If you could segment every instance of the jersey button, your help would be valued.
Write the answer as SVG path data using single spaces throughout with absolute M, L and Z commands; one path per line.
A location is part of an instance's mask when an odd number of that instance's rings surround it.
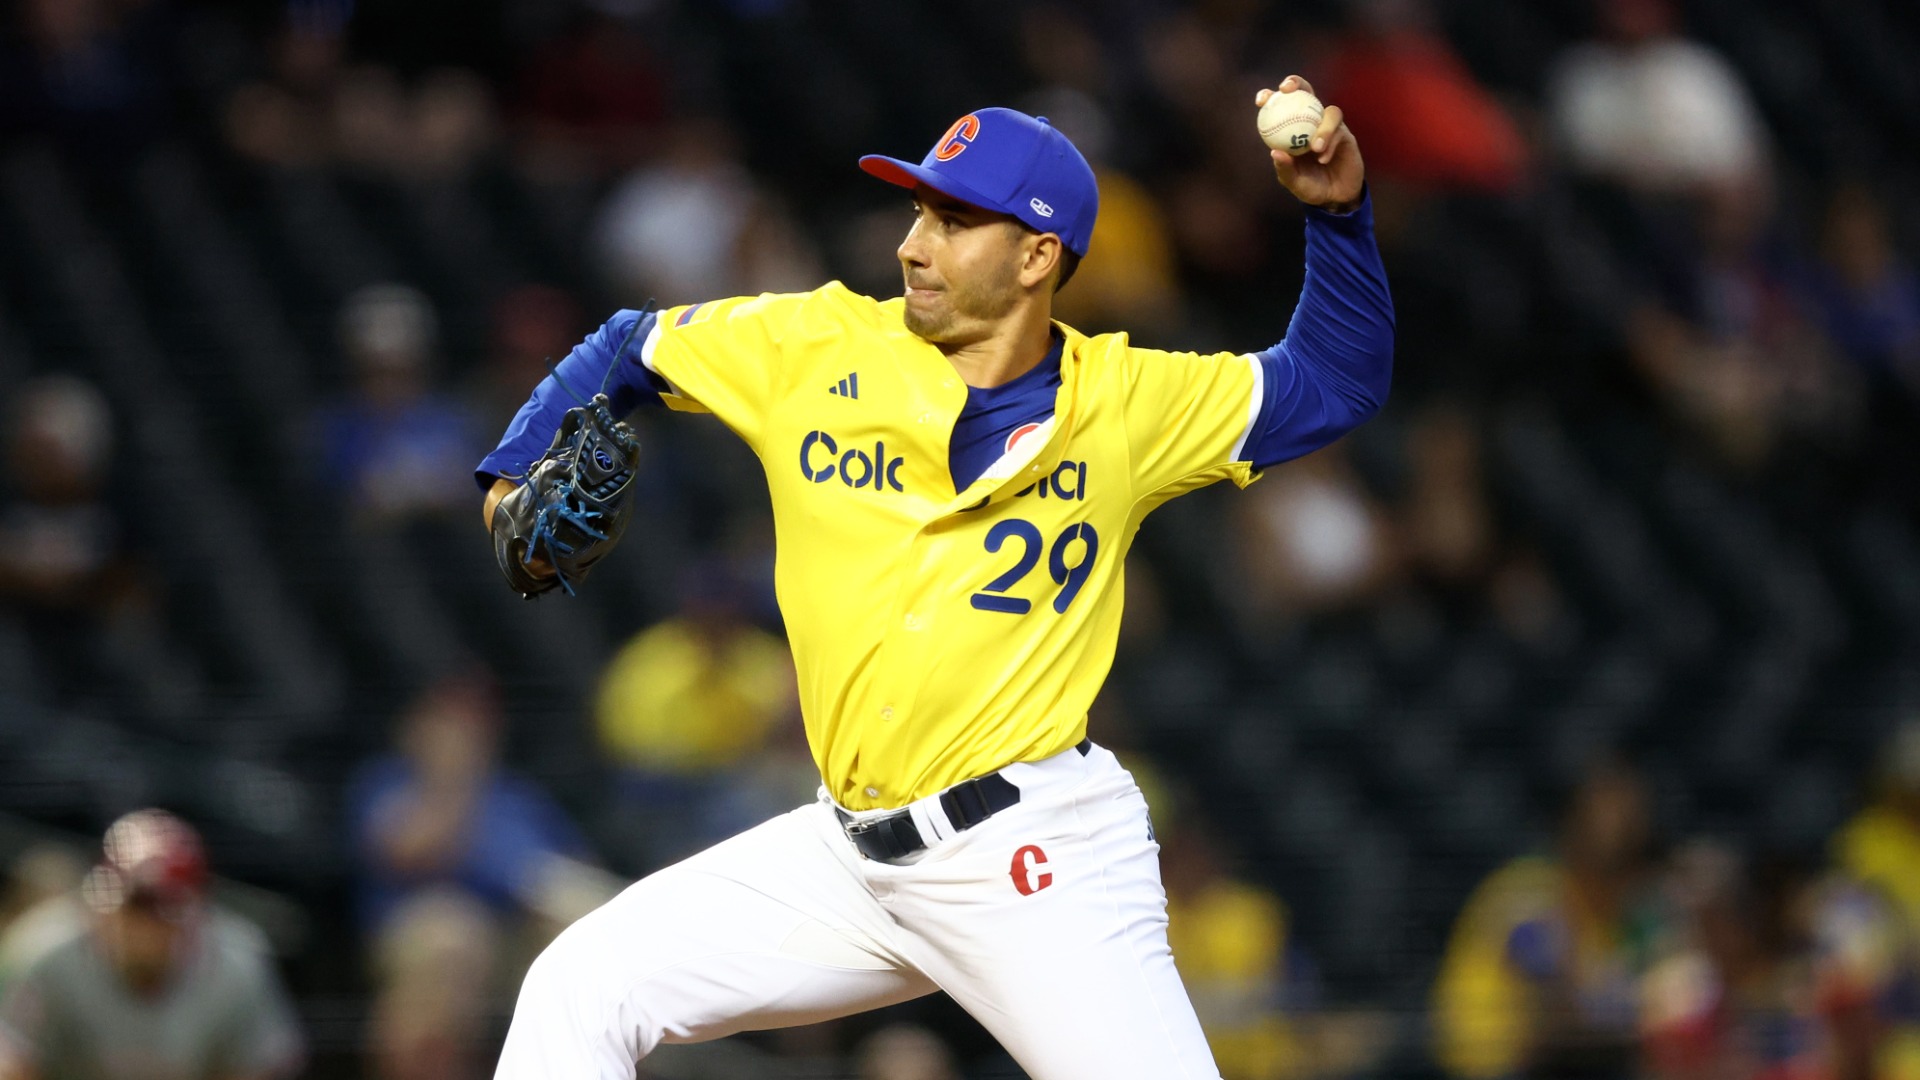
M 922 622 L 916 614 L 910 613 L 905 616 L 904 621 L 905 628 L 910 631 L 916 631 L 921 628 Z
M 865 794 L 870 798 L 877 798 L 880 794 L 879 790 L 874 787 L 870 786 L 865 789 Z
M 883 721 L 889 721 L 893 718 L 894 710 L 890 704 L 882 707 L 879 715 Z
M 925 424 L 931 422 L 932 416 L 931 412 L 924 412 L 918 416 L 918 423 Z

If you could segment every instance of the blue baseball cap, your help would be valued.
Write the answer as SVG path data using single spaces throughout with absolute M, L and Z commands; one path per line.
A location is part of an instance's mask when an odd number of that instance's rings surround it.
M 880 155 L 863 156 L 858 163 L 864 171 L 906 189 L 921 184 L 966 203 L 1010 215 L 1038 231 L 1057 233 L 1066 247 L 1078 255 L 1086 255 L 1098 208 L 1098 189 L 1092 169 L 1078 149 L 1043 117 L 1033 117 L 1015 110 L 995 107 L 978 110 L 956 120 L 918 165 Z

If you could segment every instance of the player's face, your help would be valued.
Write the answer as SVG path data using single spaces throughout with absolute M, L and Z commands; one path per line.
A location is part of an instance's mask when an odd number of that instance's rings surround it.
M 170 976 L 185 928 L 181 921 L 164 917 L 159 913 L 141 905 L 129 903 L 101 916 L 100 929 L 107 954 L 128 985 L 138 993 L 151 993 L 163 985 Z
M 915 190 L 915 222 L 897 252 L 905 274 L 905 326 L 919 337 L 937 344 L 960 345 L 987 338 L 995 325 L 1012 311 L 1022 293 L 1018 275 L 1025 256 L 1024 245 L 1030 235 L 1009 217 L 970 205 L 923 187 Z

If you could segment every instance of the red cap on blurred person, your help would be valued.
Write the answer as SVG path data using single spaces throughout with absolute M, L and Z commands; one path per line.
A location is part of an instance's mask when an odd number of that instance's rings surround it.
M 104 834 L 103 861 L 88 876 L 83 889 L 89 905 L 104 913 L 131 903 L 145 907 L 169 918 L 181 918 L 196 910 L 206 888 L 208 870 L 204 847 L 196 831 L 179 817 L 161 809 L 143 809 L 127 814 L 113 823 Z

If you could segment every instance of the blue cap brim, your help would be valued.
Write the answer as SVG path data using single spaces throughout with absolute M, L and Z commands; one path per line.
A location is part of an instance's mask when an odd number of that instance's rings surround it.
M 975 206 L 1025 221 L 1025 217 L 1014 208 L 1001 205 L 998 201 L 986 197 L 967 186 L 924 166 L 880 155 L 867 155 L 858 160 L 863 171 L 897 186 L 910 189 L 922 185 Z M 1050 227 L 1040 231 L 1053 231 Z

